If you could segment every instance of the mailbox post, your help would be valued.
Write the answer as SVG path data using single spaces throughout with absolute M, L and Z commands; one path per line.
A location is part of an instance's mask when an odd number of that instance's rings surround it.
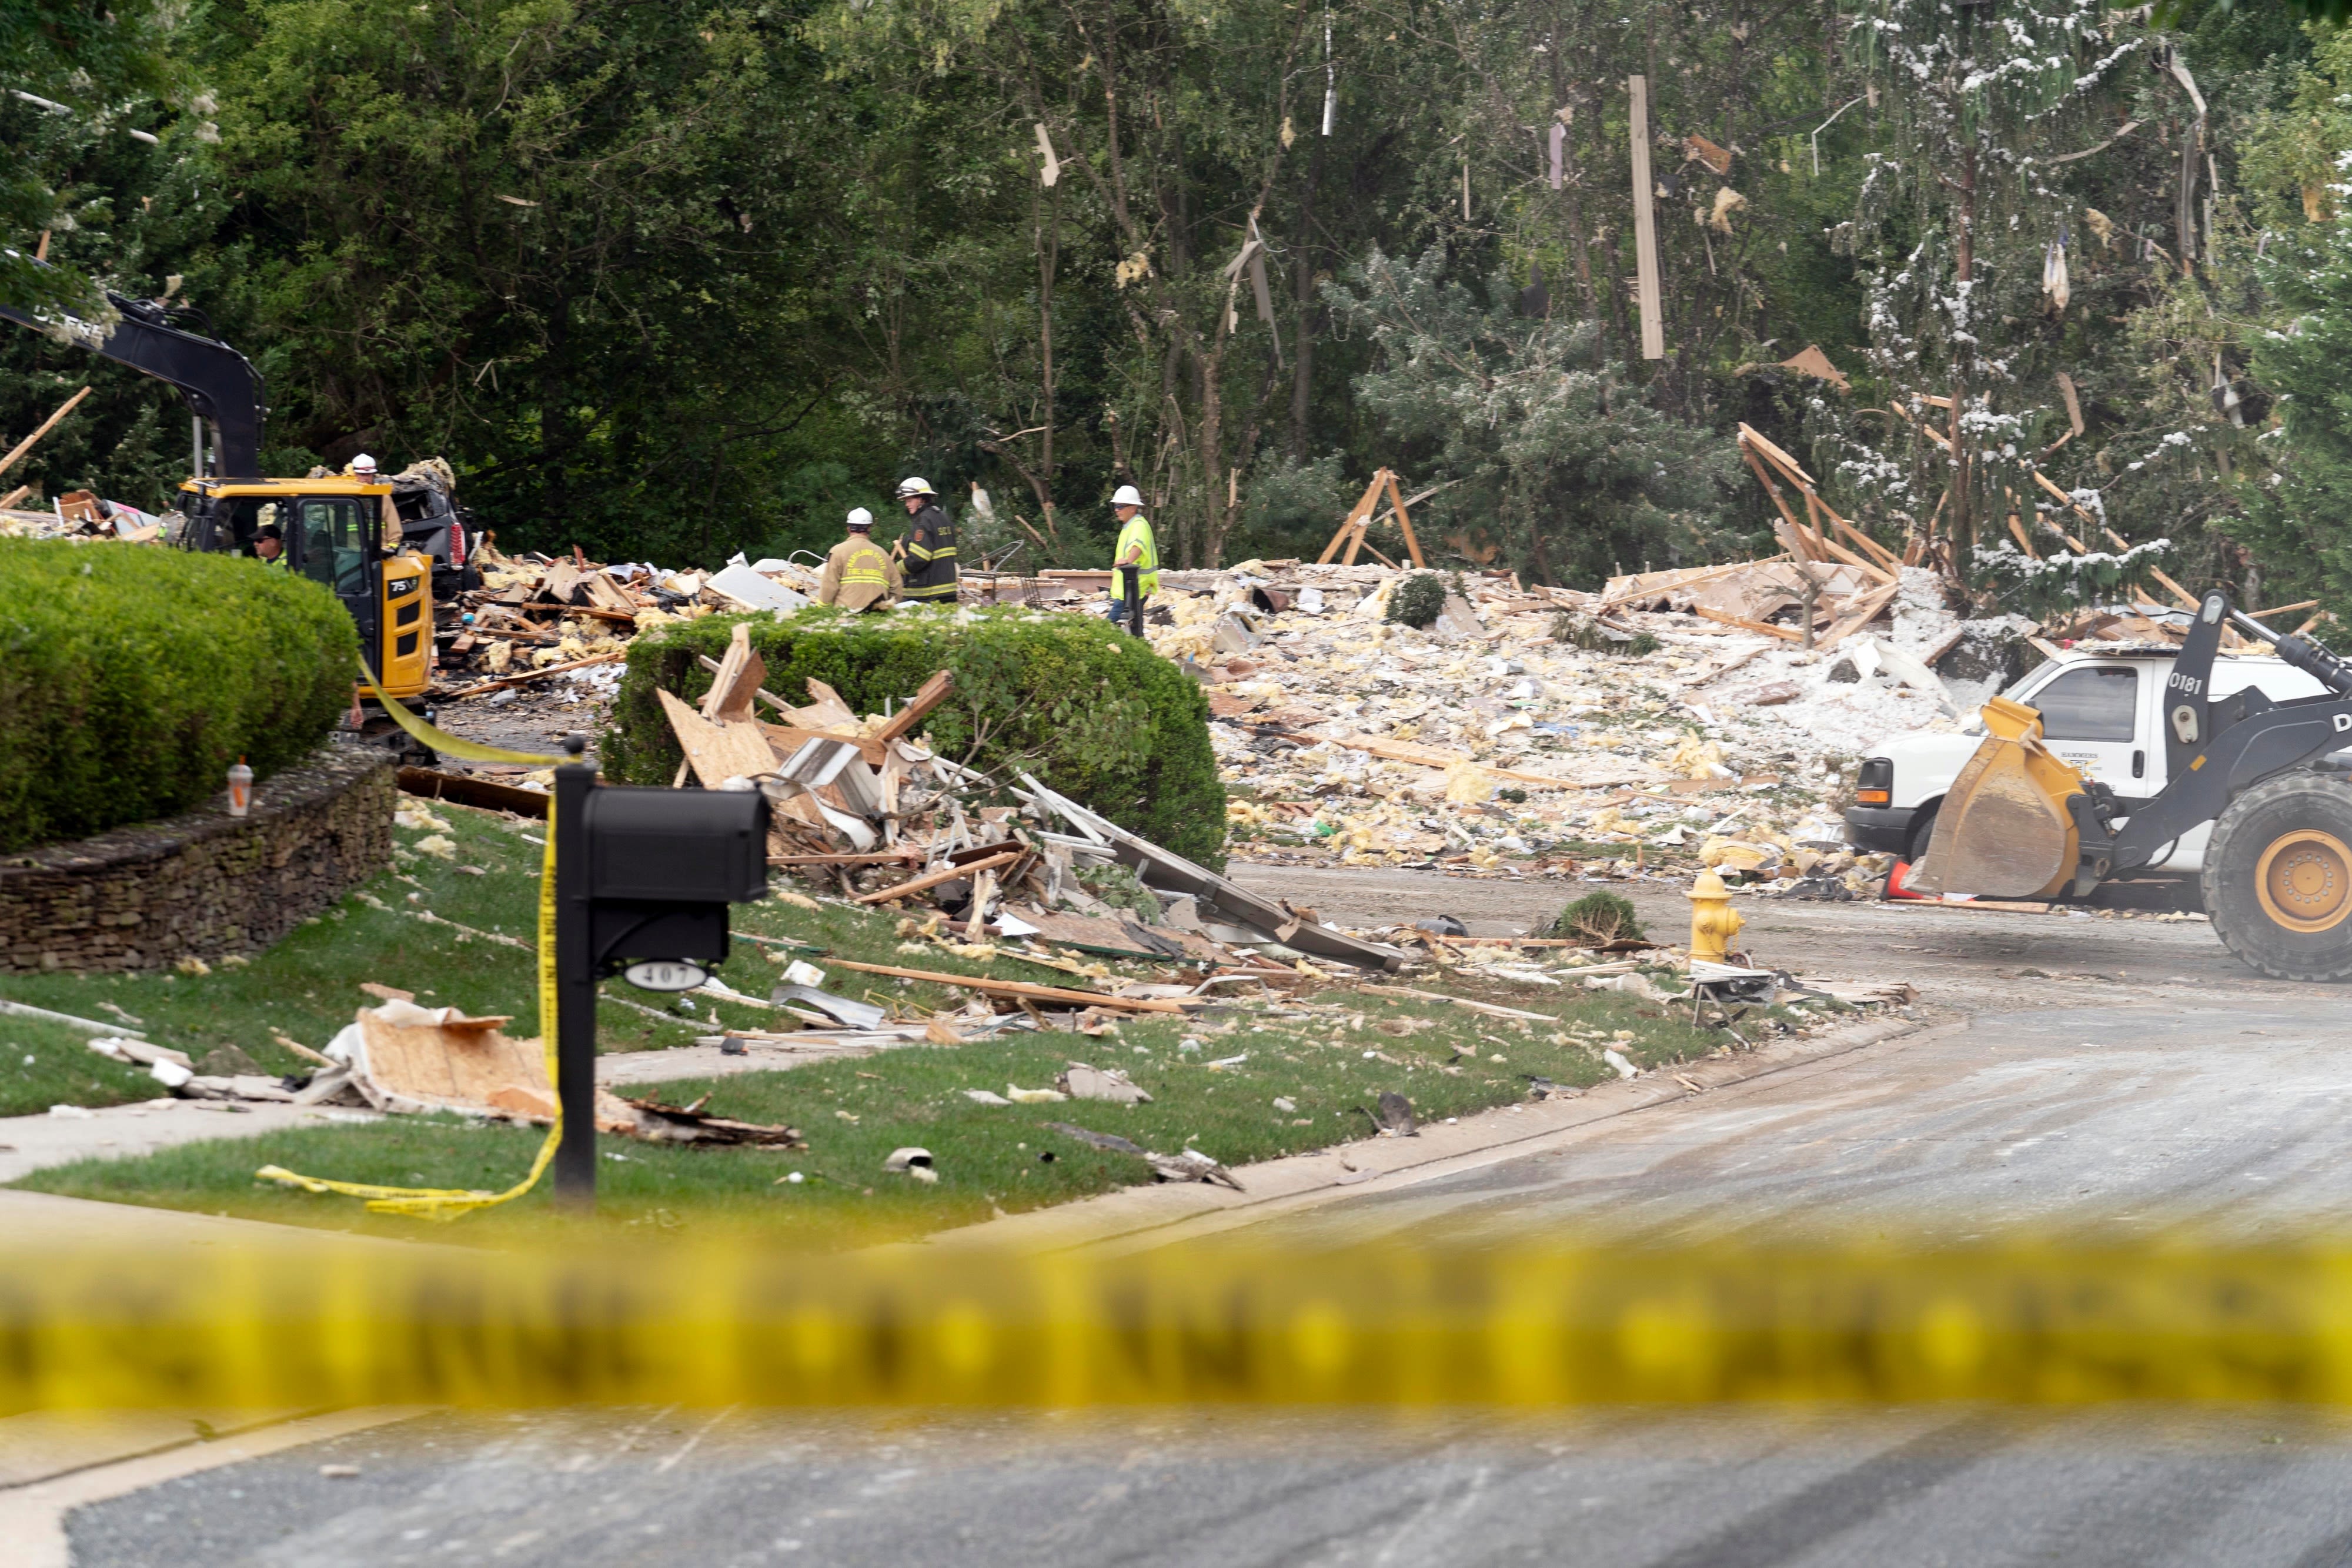
M 566 1132 L 554 1161 L 555 1197 L 565 1207 L 593 1208 L 597 1175 L 594 1128 L 597 983 L 632 963 L 664 968 L 689 985 L 729 955 L 729 904 L 765 897 L 768 803 L 757 790 L 667 789 L 597 784 L 594 766 L 576 761 L 555 769 L 551 831 L 556 849 L 557 1093 Z M 584 738 L 573 736 L 564 745 L 575 758 L 584 751 Z

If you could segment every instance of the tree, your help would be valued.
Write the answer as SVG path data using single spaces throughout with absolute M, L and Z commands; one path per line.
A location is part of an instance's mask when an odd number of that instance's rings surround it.
M 1466 286 L 1447 281 L 1444 253 L 1434 246 L 1413 267 L 1400 266 L 1376 251 L 1326 293 L 1339 323 L 1368 335 L 1378 352 L 1377 366 L 1356 379 L 1357 396 L 1391 440 L 1421 443 L 1433 453 L 1434 477 L 1454 482 L 1445 511 L 1493 520 L 1515 564 L 1542 581 L 1595 583 L 1629 560 L 1712 552 L 1727 544 L 1720 520 L 1738 463 L 1731 443 L 1649 407 L 1618 366 L 1602 358 L 1598 324 L 1519 316 L 1517 290 L 1506 276 L 1490 280 L 1483 301 Z
M 140 128 L 146 101 L 178 96 L 182 76 L 166 51 L 182 8 L 153 0 L 12 0 L 0 9 L 0 78 L 12 89 L 0 102 L 0 143 L 13 150 L 0 172 L 0 300 L 20 308 L 96 314 L 105 308 L 88 274 L 75 265 L 37 266 L 37 236 L 57 225 L 63 203 L 54 160 L 38 154 L 59 139 L 43 122 L 52 117 L 79 121 L 91 131 L 156 138 Z M 213 127 L 199 119 L 190 132 L 209 138 Z M 189 106 L 206 113 L 211 100 L 198 95 Z
M 2066 204 L 2053 172 L 2091 143 L 2085 110 L 2120 60 L 2138 51 L 2145 40 L 2109 37 L 2102 0 L 1874 0 L 1856 23 L 1888 120 L 1860 202 L 1859 246 L 1869 258 L 1867 315 L 1873 366 L 1916 430 L 1942 426 L 1925 465 L 1880 458 L 1874 488 L 1923 520 L 1937 506 L 1963 574 L 1982 523 L 2016 508 L 2013 462 L 2030 434 L 2023 413 L 1993 402 L 2039 370 L 2034 351 L 2047 308 L 2042 274 Z

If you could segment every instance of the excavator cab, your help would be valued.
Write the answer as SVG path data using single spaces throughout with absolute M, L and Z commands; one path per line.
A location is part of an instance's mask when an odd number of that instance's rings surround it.
M 429 685 L 433 623 L 431 561 L 406 547 L 390 481 L 327 476 L 314 479 L 190 479 L 181 486 L 187 525 L 180 541 L 184 548 L 254 557 L 263 528 L 274 528 L 283 543 L 286 570 L 316 581 L 336 595 L 354 621 L 363 658 L 383 694 L 395 699 L 419 696 Z

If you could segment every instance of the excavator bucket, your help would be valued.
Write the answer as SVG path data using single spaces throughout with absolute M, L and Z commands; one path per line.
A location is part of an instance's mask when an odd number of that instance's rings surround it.
M 1906 886 L 1921 894 L 1964 893 L 2003 899 L 2053 895 L 2073 879 L 2079 855 L 2078 831 L 2064 801 L 2085 787 L 2079 772 L 2049 752 L 2041 742 L 2041 716 L 2036 709 L 1996 696 L 1982 710 L 1988 737 L 1958 775 L 1937 811 L 1927 854 L 1907 876 Z

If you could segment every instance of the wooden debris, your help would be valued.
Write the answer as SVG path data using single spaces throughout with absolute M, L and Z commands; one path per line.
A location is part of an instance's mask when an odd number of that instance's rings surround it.
M 861 904 L 877 904 L 893 901 L 929 890 L 950 881 L 1008 865 L 1023 858 L 1028 851 L 1018 849 L 1002 852 L 970 864 L 948 864 L 890 887 L 858 895 L 855 902 Z
M 1096 1006 L 1119 1011 L 1181 1014 L 1185 1009 L 1176 1002 L 1150 998 L 1123 997 L 1097 992 L 857 962 L 836 957 L 826 960 L 831 966 L 856 971 L 940 984 L 1021 1000 L 1055 1002 L 1076 1006 Z

